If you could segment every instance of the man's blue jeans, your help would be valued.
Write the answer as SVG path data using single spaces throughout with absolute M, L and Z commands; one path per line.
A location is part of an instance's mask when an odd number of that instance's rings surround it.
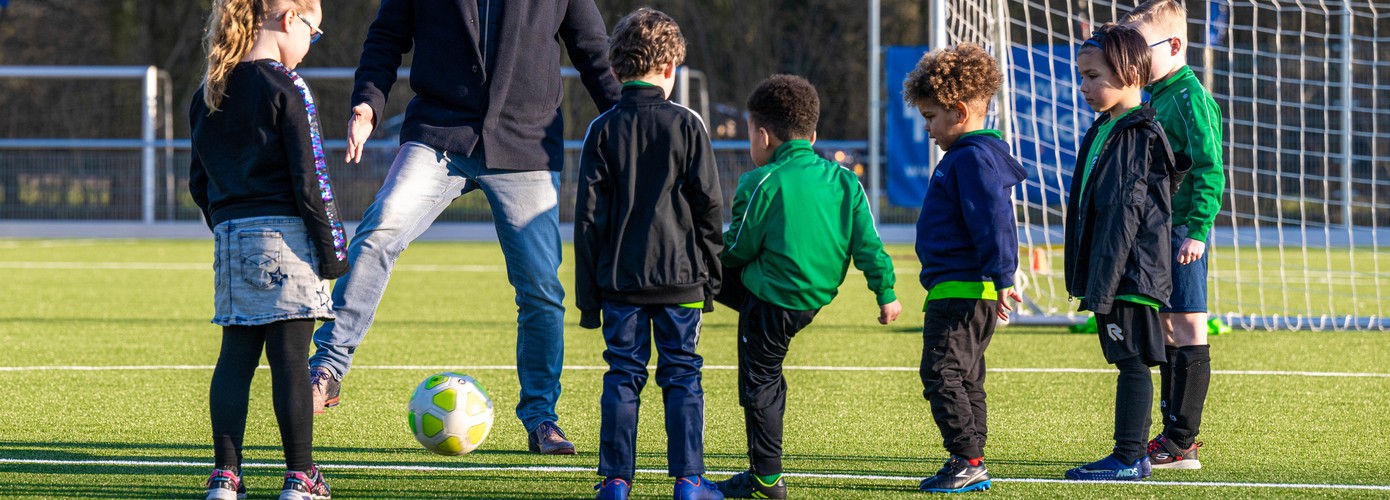
M 354 353 L 370 328 L 396 259 L 414 239 L 421 235 L 455 198 L 476 189 L 482 191 L 489 203 L 519 312 L 516 356 L 521 395 L 515 412 L 529 432 L 545 421 L 556 421 L 555 405 L 561 392 L 560 377 L 563 360 L 564 291 L 558 277 L 561 255 L 557 200 L 559 175 L 548 171 L 516 171 L 489 169 L 480 161 L 410 141 L 401 148 L 383 184 L 353 236 L 348 251 L 351 271 L 336 282 L 333 292 L 336 321 L 326 323 L 313 335 L 317 349 L 309 364 L 331 368 L 339 378 L 348 372 Z M 468 283 L 440 283 L 441 290 Z
M 656 383 L 662 389 L 665 411 L 668 471 L 674 477 L 704 474 L 704 395 L 701 384 L 702 357 L 696 354 L 702 315 L 701 309 L 656 305 L 637 305 L 603 301 L 603 332 L 607 348 L 603 355 L 610 368 L 605 374 L 601 405 L 599 476 L 632 478 L 635 471 L 637 426 L 641 392 L 648 378 L 647 368 L 654 339 L 658 355 Z

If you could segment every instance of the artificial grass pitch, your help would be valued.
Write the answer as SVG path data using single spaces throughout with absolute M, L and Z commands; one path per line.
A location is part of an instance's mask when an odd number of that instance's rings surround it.
M 186 498 L 199 496 L 211 462 L 207 391 L 221 330 L 211 323 L 211 241 L 0 240 L 0 465 L 0 498 Z M 1390 494 L 1382 468 L 1390 462 L 1390 390 L 1390 336 L 1377 332 L 1235 332 L 1212 339 L 1214 377 L 1203 423 L 1202 471 L 1159 471 L 1145 484 L 1086 484 L 1060 481 L 1066 469 L 1110 452 L 1115 372 L 1103 363 L 1096 338 L 1055 329 L 1009 327 L 999 330 L 987 354 L 990 428 L 986 460 L 995 481 L 989 497 L 1383 497 Z M 525 433 L 511 411 L 516 403 L 515 306 L 495 243 L 420 243 L 405 253 L 343 390 L 343 404 L 315 420 L 315 455 L 338 498 L 584 498 L 593 495 L 603 368 L 601 333 L 578 328 L 576 311 L 569 309 L 560 423 L 580 450 L 573 458 L 527 454 Z M 788 492 L 797 498 L 903 498 L 946 459 L 916 372 L 921 353 L 921 291 L 910 247 L 892 247 L 905 314 L 891 326 L 879 326 L 872 295 L 853 268 L 839 298 L 794 340 L 787 360 L 789 388 L 785 446 Z M 407 426 L 405 404 L 414 387 L 427 376 L 448 369 L 472 375 L 486 385 L 497 409 L 496 426 L 478 451 L 458 458 L 430 454 L 414 441 Z M 705 318 L 700 350 L 705 357 L 706 459 L 713 480 L 746 468 L 742 414 L 736 396 L 735 314 L 721 308 Z M 284 469 L 270 399 L 269 371 L 261 370 L 254 382 L 246 448 L 246 480 L 252 498 L 274 498 Z M 638 468 L 633 498 L 669 497 L 659 388 L 649 380 L 639 431 Z M 560 279 L 572 284 L 572 258 L 567 253 Z

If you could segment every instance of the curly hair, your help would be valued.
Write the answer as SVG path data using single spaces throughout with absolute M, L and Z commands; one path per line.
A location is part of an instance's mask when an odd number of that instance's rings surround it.
M 987 107 L 989 100 L 1001 89 L 1002 75 L 995 59 L 979 45 L 963 44 L 955 47 L 937 50 L 924 55 L 903 83 L 903 96 L 906 103 L 913 106 L 919 106 L 929 101 L 934 101 L 950 109 L 960 103 L 975 107 Z
M 814 135 L 819 117 L 820 101 L 815 87 L 803 77 L 785 74 L 776 74 L 762 81 L 749 96 L 746 105 L 752 121 L 758 126 L 766 129 L 777 138 L 784 141 L 810 138 Z
M 622 18 L 615 26 L 609 44 L 609 53 L 612 69 L 619 80 L 629 80 L 639 78 L 661 70 L 665 64 L 673 62 L 678 66 L 682 63 L 686 54 L 686 41 L 675 21 L 665 13 L 651 8 L 642 7 Z
M 1135 28 L 1114 23 L 1106 23 L 1095 30 L 1092 37 L 1086 41 L 1078 51 L 1078 56 L 1085 51 L 1099 51 L 1105 63 L 1120 83 L 1127 87 L 1132 86 L 1142 86 L 1148 83 L 1151 65 L 1150 51 L 1143 35 Z

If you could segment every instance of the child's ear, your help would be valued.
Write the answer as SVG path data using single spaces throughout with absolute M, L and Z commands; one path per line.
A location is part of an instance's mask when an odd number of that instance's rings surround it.
M 813 146 L 817 139 L 817 132 L 813 130 L 809 139 L 809 141 Z
M 292 9 L 285 12 L 279 19 L 280 31 L 288 33 L 293 23 L 293 20 L 299 16 L 299 11 Z
M 663 78 L 673 78 L 677 68 L 676 62 L 674 60 L 667 63 L 666 64 L 663 69 Z
M 971 108 L 964 102 L 957 102 L 952 108 L 956 116 L 956 125 L 961 125 L 967 122 L 971 114 Z
M 763 149 L 770 149 L 771 143 L 771 135 L 769 131 L 762 127 L 758 127 L 755 133 L 755 138 Z

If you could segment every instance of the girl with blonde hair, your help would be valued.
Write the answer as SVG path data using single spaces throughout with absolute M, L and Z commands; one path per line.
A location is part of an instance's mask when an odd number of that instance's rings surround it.
M 310 89 L 294 70 L 320 35 L 321 9 L 318 0 L 214 0 L 205 36 L 207 71 L 191 105 L 192 155 L 189 189 L 214 235 L 215 310 L 212 322 L 223 327 L 221 351 L 212 377 L 209 399 L 215 459 L 215 467 L 207 483 L 207 500 L 230 500 L 247 497 L 240 470 L 251 380 L 264 350 L 271 368 L 273 401 L 287 467 L 280 500 L 328 499 L 332 493 L 312 459 L 312 399 L 306 358 L 315 320 L 333 320 L 329 280 L 345 274 L 348 268 L 344 232 L 329 181 L 316 109 Z

